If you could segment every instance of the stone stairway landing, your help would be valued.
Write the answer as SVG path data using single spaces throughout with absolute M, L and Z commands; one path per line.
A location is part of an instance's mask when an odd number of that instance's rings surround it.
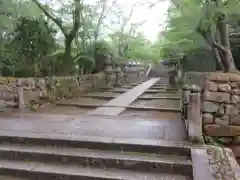
M 28 136 L 5 136 L 1 135 L 0 156 L 0 171 L 6 178 L 11 177 L 20 177 L 25 180 L 38 178 L 43 179 L 81 179 L 101 179 L 105 180 L 112 179 L 116 180 L 129 179 L 138 179 L 187 180 L 192 180 L 192 169 L 189 144 L 161 141 L 157 141 L 130 139 L 116 139 L 110 142 L 108 138 L 103 138 L 99 141 L 89 138 L 79 140 L 73 139 L 62 139 L 53 136 L 46 139 L 36 135 L 34 136 L 29 134 Z

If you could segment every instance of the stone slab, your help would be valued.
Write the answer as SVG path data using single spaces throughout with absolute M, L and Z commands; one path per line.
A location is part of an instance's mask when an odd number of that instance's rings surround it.
M 227 137 L 239 136 L 240 134 L 240 126 L 234 125 L 212 124 L 206 124 L 208 125 L 204 125 L 204 130 L 208 136 L 215 136 L 213 137 L 220 136 L 229 136 Z
M 148 100 L 161 99 L 165 99 L 176 100 L 180 100 L 180 97 L 169 97 L 159 96 L 153 97 L 155 96 L 151 97 L 141 97 L 141 96 L 137 98 L 140 100 Z M 98 95 L 82 95 L 82 97 L 98 98 L 101 99 L 112 99 L 118 97 L 118 95 L 102 95 L 96 94 Z
M 31 173 L 35 178 L 33 179 L 52 179 L 53 176 L 55 180 L 56 179 L 77 179 L 92 179 L 109 179 L 120 180 L 124 179 L 139 180 L 144 180 L 148 179 L 157 180 L 189 180 L 189 178 L 185 176 L 159 173 L 154 173 L 134 172 L 123 170 L 107 169 L 97 168 L 83 167 L 76 165 L 53 164 L 49 164 L 36 162 L 22 162 L 16 161 L 0 160 L 0 170 L 4 170 L 8 172 L 12 175 L 17 177 L 19 176 L 23 176 L 29 180 L 29 176 L 26 175 Z
M 193 168 L 193 179 L 196 180 L 215 180 L 212 175 L 210 170 L 209 165 L 208 155 L 206 151 L 206 149 L 193 149 L 195 148 L 191 149 L 192 164 Z
M 103 105 L 106 106 L 128 106 L 148 89 L 160 79 L 158 78 L 153 78 L 131 89 L 114 99 Z M 118 115 L 125 110 L 125 108 L 107 107 L 100 107 L 98 108 L 92 112 L 90 112 L 90 114 L 95 115 L 103 115 L 116 116 Z
M 105 108 L 112 108 L 112 110 L 118 111 L 118 109 L 122 111 L 120 112 L 118 115 L 123 111 L 126 110 L 126 109 L 140 111 L 138 110 L 154 111 L 175 112 L 179 112 L 182 110 L 179 108 L 169 108 L 165 107 L 147 106 L 141 106 L 143 105 L 135 106 L 131 106 L 133 105 L 127 106 L 118 106 L 110 105 L 92 104 L 73 104 L 75 103 L 70 104 L 66 104 L 60 103 L 62 104 L 56 104 L 59 106 L 65 106 L 83 108 L 94 108 L 101 109 L 105 110 Z M 109 114 L 105 113 L 99 114 L 94 114 L 92 113 L 93 111 L 90 112 L 86 114 L 95 115 L 100 115 L 111 116 L 110 114 L 114 112 L 109 112 Z M 114 114 L 113 116 L 115 116 Z
M 163 90 L 149 89 L 150 90 L 146 90 L 145 93 L 153 93 L 151 94 L 158 93 L 177 93 L 177 91 L 175 90 Z M 123 89 L 111 89 L 107 91 L 110 92 L 124 93 L 128 91 L 129 91 L 129 89 L 125 89 L 121 88 Z

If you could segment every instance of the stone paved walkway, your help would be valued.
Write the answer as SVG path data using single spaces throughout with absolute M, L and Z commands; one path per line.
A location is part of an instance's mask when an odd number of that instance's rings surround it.
M 129 90 L 123 94 L 111 100 L 107 103 L 106 102 L 105 106 L 128 106 L 141 95 L 154 84 L 160 79 L 158 78 L 153 78 L 149 80 Z M 122 107 L 100 107 L 98 108 L 89 114 L 96 115 L 103 115 L 116 116 L 118 115 L 126 109 Z
M 101 102 L 109 102 L 104 104 L 115 105 L 121 105 L 121 107 L 101 107 L 94 109 L 70 107 L 66 107 L 62 106 L 58 107 L 48 106 L 35 113 L 16 113 L 10 112 L 0 113 L 0 118 L 1 124 L 0 129 L 0 133 L 24 133 L 45 134 L 48 136 L 61 134 L 68 136 L 93 136 L 119 138 L 130 138 L 145 139 L 181 141 L 185 139 L 185 134 L 183 124 L 181 120 L 180 112 L 168 112 L 153 110 L 125 110 L 124 106 L 131 104 L 132 105 L 138 107 L 146 104 L 153 106 L 155 105 L 165 107 L 179 107 L 179 100 L 172 100 L 156 99 L 144 101 L 144 100 L 136 101 L 132 103 L 136 99 L 155 83 L 160 79 L 154 78 L 149 81 L 145 82 L 123 94 L 111 100 L 101 100 Z M 80 99 L 84 99 L 83 103 L 90 103 L 92 99 L 82 98 L 75 98 L 74 102 Z M 91 115 L 94 114 L 101 114 L 102 110 L 115 116 Z M 165 97 L 164 94 L 157 93 L 157 96 Z M 91 102 L 99 102 L 99 98 Z M 117 108 L 117 112 L 112 111 Z M 177 95 L 172 93 L 174 97 Z M 99 95 L 100 91 L 96 93 Z M 124 112 L 120 114 L 123 110 Z

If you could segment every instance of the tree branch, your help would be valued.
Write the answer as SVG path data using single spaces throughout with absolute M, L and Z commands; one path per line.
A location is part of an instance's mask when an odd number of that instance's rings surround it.
M 212 45 L 216 48 L 222 51 L 222 52 L 226 52 L 227 50 L 225 47 L 215 42 L 213 42 Z
M 103 21 L 106 17 L 109 12 L 116 3 L 117 0 L 114 0 L 111 5 L 107 11 L 107 13 L 105 13 L 107 4 L 107 0 L 106 0 L 103 5 L 101 13 L 99 18 L 97 22 L 97 26 L 94 34 L 95 37 L 94 37 L 96 40 L 99 34 L 99 31 L 100 27 L 103 22 Z
M 56 24 L 61 30 L 65 37 L 66 35 L 67 37 L 67 33 L 60 20 L 56 18 L 47 11 L 38 1 L 39 0 L 31 0 L 40 8 L 38 9 L 42 10 L 42 12 Z
M 73 17 L 74 21 L 72 30 L 70 31 L 68 35 L 69 41 L 72 41 L 74 37 L 79 29 L 80 25 L 80 13 L 82 9 L 80 2 L 80 0 L 74 0 L 75 6 L 74 12 L 73 13 Z

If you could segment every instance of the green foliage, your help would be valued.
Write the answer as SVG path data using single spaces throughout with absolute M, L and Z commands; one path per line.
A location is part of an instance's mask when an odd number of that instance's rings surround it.
M 27 72 L 33 75 L 38 71 L 38 74 L 40 69 L 35 69 L 41 65 L 41 60 L 50 50 L 55 48 L 55 41 L 53 37 L 55 32 L 52 28 L 50 28 L 46 22 L 42 19 L 37 19 L 22 17 L 24 18 L 20 18 L 14 30 L 11 34 L 12 40 L 8 42 L 5 40 L 5 47 L 3 50 L 4 54 L 3 59 L 3 69 L 6 74 L 11 73 L 15 74 L 16 73 L 21 76 L 21 72 L 25 73 Z M 28 64 L 28 66 L 24 65 Z
M 123 33 L 125 34 L 121 34 L 120 32 L 116 32 L 110 35 L 110 36 L 112 40 L 112 46 L 116 48 L 117 50 L 119 39 L 122 38 L 122 43 L 120 48 L 122 48 L 122 57 L 126 59 L 131 59 L 144 61 L 149 60 L 158 60 L 160 57 L 158 53 L 159 47 L 153 45 L 142 33 L 138 33 L 134 35 Z
M 114 50 L 108 42 L 104 40 L 100 40 L 96 41 L 91 44 L 87 47 L 87 52 L 91 54 L 94 54 L 95 52 L 95 56 L 102 55 L 106 56 L 109 55 L 113 55 L 113 56 L 117 53 L 115 52 L 114 51 Z
M 21 18 L 14 31 L 13 34 L 14 37 L 12 43 L 15 43 L 17 47 L 18 45 L 20 50 L 20 51 L 27 59 L 31 59 L 45 55 L 52 49 L 54 49 L 54 38 L 53 38 L 55 31 L 51 28 L 48 26 L 47 22 L 42 19 L 37 19 Z
M 210 34 L 214 39 L 214 34 L 216 31 L 216 22 L 220 12 L 228 15 L 239 13 L 240 2 L 237 0 L 221 0 L 217 1 L 211 0 L 207 1 L 189 0 L 183 0 L 171 5 L 169 9 L 168 17 L 167 26 L 163 33 L 163 37 L 161 41 L 161 53 L 163 57 L 167 57 L 173 54 L 175 55 L 181 53 L 186 54 L 189 52 L 195 51 L 199 49 L 207 49 L 211 52 L 211 48 L 209 45 L 199 32 L 199 30 L 206 32 L 210 32 Z
M 130 59 L 140 60 L 144 61 L 153 60 L 157 61 L 159 58 L 159 45 L 153 44 L 144 37 L 142 33 L 137 33 L 137 28 L 141 25 L 130 24 L 131 12 L 127 13 L 123 12 L 115 0 L 110 1 L 99 1 L 94 4 L 88 4 L 80 0 L 58 1 L 59 6 L 55 6 L 51 0 L 39 1 L 41 0 L 0 0 L 0 63 L 0 73 L 4 75 L 19 76 L 35 76 L 68 75 L 72 73 L 85 72 L 98 72 L 103 70 L 106 57 L 110 55 L 114 61 L 121 62 Z M 118 29 L 109 35 L 112 41 L 107 41 L 101 36 L 104 32 L 108 32 L 107 26 L 105 20 L 109 13 L 120 21 Z M 129 17 L 125 16 L 129 13 Z

